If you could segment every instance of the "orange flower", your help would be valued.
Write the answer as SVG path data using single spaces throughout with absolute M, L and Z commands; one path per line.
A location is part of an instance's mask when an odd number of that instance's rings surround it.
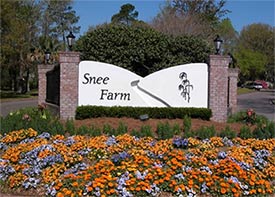
M 263 190 L 260 188 L 257 189 L 258 193 L 262 193 Z
M 228 188 L 228 184 L 224 182 L 220 183 L 221 187 Z
M 224 188 L 221 188 L 220 192 L 222 193 L 220 194 L 224 194 L 228 191 Z
M 192 179 L 188 181 L 188 184 L 191 188 L 193 184 L 193 180 Z
M 64 195 L 60 192 L 58 192 L 56 196 L 59 197 L 64 197 Z
M 237 193 L 237 189 L 236 188 L 232 188 L 231 190 L 233 193 Z
M 113 187 L 115 185 L 111 182 L 109 182 L 108 185 L 109 187 Z
M 115 192 L 115 189 L 111 189 L 110 192 L 112 194 L 116 193 Z
M 89 186 L 88 185 L 87 190 L 89 192 L 93 190 L 93 187 Z

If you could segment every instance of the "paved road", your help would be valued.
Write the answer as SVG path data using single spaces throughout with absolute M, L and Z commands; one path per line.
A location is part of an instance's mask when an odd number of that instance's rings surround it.
M 1 116 L 5 116 L 9 114 L 10 112 L 15 111 L 21 108 L 28 107 L 37 106 L 38 104 L 37 98 L 33 99 L 19 100 L 15 100 L 7 102 L 1 102 L 0 105 L 1 105 L 0 110 L 0 114 Z
M 275 90 L 271 90 L 273 91 L 260 91 L 246 94 L 238 95 L 237 100 L 238 106 L 238 110 L 246 110 L 249 108 L 253 108 L 257 115 L 258 114 L 263 115 L 270 119 L 271 120 L 275 121 L 275 105 L 270 101 L 273 99 L 275 99 Z

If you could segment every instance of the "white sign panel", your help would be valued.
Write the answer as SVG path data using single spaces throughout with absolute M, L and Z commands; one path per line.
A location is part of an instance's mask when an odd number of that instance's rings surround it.
M 186 64 L 172 67 L 158 71 L 143 78 L 127 70 L 117 66 L 105 63 L 90 61 L 81 61 L 79 67 L 79 106 L 84 105 L 111 106 L 158 107 L 208 107 L 208 68 L 207 64 L 201 63 Z

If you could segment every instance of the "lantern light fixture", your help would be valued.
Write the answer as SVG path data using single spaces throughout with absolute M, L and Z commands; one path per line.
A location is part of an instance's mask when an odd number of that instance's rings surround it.
M 72 49 L 72 48 L 75 37 L 72 32 L 73 31 L 70 31 L 69 35 L 66 36 L 67 40 L 67 42 L 70 52 Z
M 214 42 L 216 51 L 216 53 L 214 54 L 219 55 L 221 54 L 221 46 L 223 42 L 223 41 L 218 34 L 215 39 L 214 38 Z
M 45 52 L 45 57 L 46 63 L 49 63 L 51 53 L 48 48 Z

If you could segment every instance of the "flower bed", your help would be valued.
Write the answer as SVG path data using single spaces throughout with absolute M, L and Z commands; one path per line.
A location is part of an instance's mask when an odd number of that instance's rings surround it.
M 184 139 L 179 137 L 167 140 L 158 141 L 152 138 L 137 138 L 126 134 L 118 137 L 107 136 L 91 137 L 78 135 L 66 137 L 62 135 L 56 135 L 52 136 L 48 133 L 37 134 L 33 129 L 12 131 L 4 136 L 0 137 L 0 179 L 6 188 L 21 188 L 26 190 L 35 189 L 43 189 L 44 194 L 50 196 L 156 196 L 165 191 L 176 196 L 197 195 L 225 196 L 270 195 L 275 191 L 274 185 L 275 175 L 275 139 L 264 140 L 250 139 L 244 140 L 237 138 L 230 140 L 226 138 L 214 137 L 210 139 L 200 140 L 193 138 Z

